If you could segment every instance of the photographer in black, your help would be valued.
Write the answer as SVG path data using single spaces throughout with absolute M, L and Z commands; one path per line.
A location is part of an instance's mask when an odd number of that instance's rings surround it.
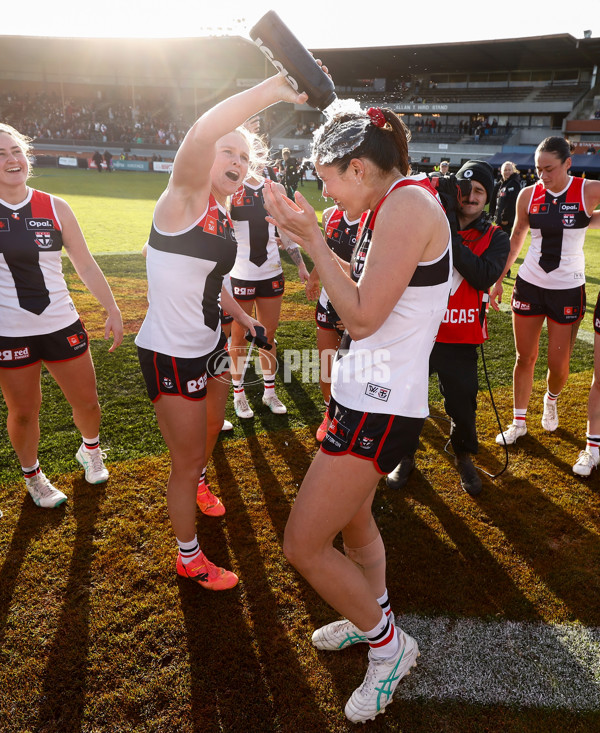
M 289 148 L 284 148 L 282 151 L 283 160 L 280 166 L 280 179 L 286 190 L 286 195 L 293 200 L 295 191 L 297 190 L 300 179 L 300 165 L 296 157 L 292 156 Z
M 521 187 L 521 178 L 519 172 L 511 161 L 506 161 L 501 168 L 501 179 L 496 183 L 490 203 L 489 212 L 495 224 L 498 224 L 510 237 L 516 214 L 516 203 Z
M 471 191 L 456 206 L 458 233 L 453 235 L 454 276 L 452 290 L 447 310 L 430 357 L 429 369 L 431 374 L 436 373 L 445 408 L 451 419 L 450 437 L 463 490 L 474 496 L 480 493 L 482 486 L 480 477 L 471 460 L 471 454 L 477 453 L 476 413 L 478 384 L 477 364 L 478 358 L 477 347 L 488 338 L 486 316 L 489 289 L 503 271 L 510 249 L 509 237 L 501 228 L 491 223 L 484 209 L 489 202 L 494 186 L 493 170 L 487 162 L 472 160 L 464 164 L 456 176 L 457 180 L 471 182 Z M 405 485 L 415 465 L 414 455 L 404 456 L 394 471 L 387 476 L 387 486 L 398 490 Z M 453 213 L 447 193 L 451 179 L 436 179 L 449 184 L 438 184 L 438 189 L 452 225 Z

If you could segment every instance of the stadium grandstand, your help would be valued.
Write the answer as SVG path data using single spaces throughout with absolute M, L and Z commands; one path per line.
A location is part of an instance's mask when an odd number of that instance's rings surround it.
M 410 149 L 414 168 L 429 170 L 446 158 L 454 169 L 470 158 L 486 159 L 498 167 L 508 157 L 522 169 L 533 168 L 533 153 L 538 141 L 551 134 L 565 134 L 576 146 L 572 171 L 597 178 L 600 171 L 600 122 L 600 82 L 596 68 L 600 53 L 600 40 L 587 33 L 580 40 L 568 34 L 475 42 L 350 49 L 312 49 L 330 68 L 340 97 L 354 97 L 364 104 L 387 105 L 402 116 L 412 133 Z M 60 156 L 76 157 L 84 167 L 94 149 L 109 150 L 116 160 L 171 160 L 189 124 L 217 101 L 267 76 L 272 69 L 250 41 L 239 37 L 168 39 L 93 39 L 6 37 L 0 47 L 0 118 L 34 137 L 38 163 L 56 164 Z M 264 113 L 263 128 L 275 152 L 287 146 L 299 157 L 307 153 L 311 134 L 322 118 L 318 112 L 306 106 L 293 109 L 280 104 Z

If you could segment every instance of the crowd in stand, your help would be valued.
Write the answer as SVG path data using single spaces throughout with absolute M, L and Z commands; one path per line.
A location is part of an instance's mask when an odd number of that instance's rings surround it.
M 182 141 L 188 126 L 181 114 L 170 110 L 168 106 L 158 108 L 157 103 L 137 102 L 135 106 L 114 100 L 105 100 L 100 96 L 95 100 L 61 100 L 58 95 L 39 92 L 34 94 L 8 92 L 0 96 L 0 118 L 30 137 L 40 140 L 82 140 L 105 143 L 113 142 L 125 144 L 131 143 L 177 145 Z
M 116 143 L 121 145 L 134 144 L 162 145 L 177 147 L 182 141 L 189 123 L 181 110 L 171 104 L 137 100 L 135 105 L 104 98 L 99 91 L 96 99 L 77 100 L 71 99 L 62 100 L 57 93 L 9 93 L 0 94 L 0 119 L 22 131 L 31 138 L 39 140 L 90 141 L 100 144 Z M 457 125 L 446 125 L 437 118 L 406 115 L 404 121 L 414 133 L 442 133 L 469 136 L 476 142 L 490 135 L 508 135 L 512 128 L 511 124 L 499 125 L 497 119 L 463 120 Z M 422 82 L 416 80 L 409 86 L 406 82 L 398 83 L 397 92 L 401 99 L 413 92 L 410 101 L 423 101 L 419 94 Z M 296 137 L 309 138 L 313 133 L 317 123 L 298 121 L 290 134 Z M 267 136 L 274 120 L 267 113 L 261 121 L 261 131 Z M 595 116 L 600 118 L 600 110 L 596 110 Z

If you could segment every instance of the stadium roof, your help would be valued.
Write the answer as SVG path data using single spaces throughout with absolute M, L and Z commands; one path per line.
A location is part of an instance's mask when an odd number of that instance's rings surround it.
M 165 39 L 85 38 L 46 38 L 0 35 L 0 67 L 3 78 L 26 78 L 28 73 L 43 72 L 48 80 L 54 75 L 76 74 L 81 77 L 111 76 L 118 78 L 129 74 L 177 79 L 194 76 L 261 78 L 270 73 L 271 67 L 248 39 L 237 36 Z M 460 72 L 590 68 L 600 60 L 600 38 L 577 39 L 569 34 L 470 42 L 339 49 L 312 49 L 315 56 L 323 58 L 337 83 L 342 84 L 379 77 L 394 79 L 413 74 Z M 19 72 L 12 77 L 9 72 Z
M 345 78 L 395 78 L 413 74 L 511 70 L 556 69 L 591 67 L 600 60 L 600 38 L 577 39 L 568 33 L 558 35 L 470 42 L 345 49 L 313 49 L 314 55 L 324 60 L 335 79 L 341 81 Z

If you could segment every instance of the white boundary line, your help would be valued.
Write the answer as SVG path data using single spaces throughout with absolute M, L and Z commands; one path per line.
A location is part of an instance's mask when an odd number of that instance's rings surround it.
M 571 625 L 501 621 L 486 622 L 475 618 L 452 619 L 447 617 L 427 618 L 411 615 L 399 615 L 396 623 L 417 640 L 421 653 L 417 667 L 397 689 L 398 697 L 408 699 L 460 700 L 481 705 L 512 705 L 522 707 L 562 708 L 577 711 L 600 709 L 600 627 L 591 628 L 576 624 Z

